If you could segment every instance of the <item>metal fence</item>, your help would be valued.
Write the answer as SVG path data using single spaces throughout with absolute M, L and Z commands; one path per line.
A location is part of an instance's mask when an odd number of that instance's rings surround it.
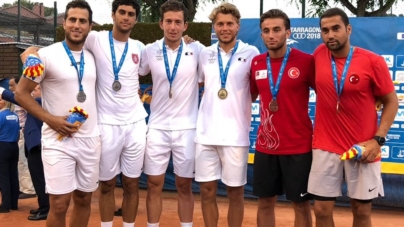
M 54 7 L 50 8 L 45 6 L 41 3 L 33 3 L 30 5 L 20 5 L 17 0 L 14 4 L 3 4 L 0 10 L 0 43 L 13 42 L 18 42 L 46 46 L 54 42 L 55 35 L 55 31 L 57 24 L 57 12 Z

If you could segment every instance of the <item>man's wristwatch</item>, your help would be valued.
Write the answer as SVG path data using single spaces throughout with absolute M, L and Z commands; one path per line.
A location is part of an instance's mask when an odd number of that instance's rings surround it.
M 379 145 L 382 146 L 386 143 L 386 138 L 381 136 L 374 136 L 373 139 L 376 140 Z

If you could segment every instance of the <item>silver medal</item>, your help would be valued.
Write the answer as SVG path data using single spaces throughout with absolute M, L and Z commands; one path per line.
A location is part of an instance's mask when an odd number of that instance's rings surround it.
M 115 91 L 119 91 L 121 88 L 121 83 L 117 80 L 115 80 L 112 85 L 113 90 Z
M 77 101 L 81 103 L 85 102 L 86 98 L 86 93 L 85 95 L 84 91 L 80 91 L 77 95 Z

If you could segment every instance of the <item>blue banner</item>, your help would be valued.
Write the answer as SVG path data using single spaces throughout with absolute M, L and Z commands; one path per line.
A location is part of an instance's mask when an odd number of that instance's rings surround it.
M 389 68 L 392 79 L 395 83 L 396 92 L 399 99 L 399 110 L 397 114 L 393 125 L 387 135 L 387 141 L 386 145 L 382 147 L 382 173 L 389 173 L 404 174 L 404 18 L 400 17 L 389 17 L 377 18 L 373 17 L 371 18 L 350 18 L 350 22 L 352 26 L 351 44 L 374 52 L 384 57 L 385 61 Z M 295 19 L 291 19 L 291 35 L 287 42 L 290 46 L 301 50 L 308 53 L 312 53 L 318 45 L 322 43 L 318 18 Z M 261 34 L 259 23 L 259 19 L 245 19 L 241 21 L 241 27 L 238 36 L 242 41 L 255 46 L 263 53 L 267 50 L 261 38 Z M 250 152 L 249 163 L 252 163 L 255 150 L 255 141 L 260 120 L 259 109 L 259 101 L 255 101 L 252 105 L 252 123 L 250 133 Z M 311 119 L 314 120 L 315 110 L 316 95 L 313 90 L 310 94 L 309 108 L 308 112 Z M 212 43 L 217 41 L 216 35 L 212 31 Z

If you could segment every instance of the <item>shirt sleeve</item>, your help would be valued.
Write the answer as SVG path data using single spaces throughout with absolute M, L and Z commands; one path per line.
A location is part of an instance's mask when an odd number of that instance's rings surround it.
M 97 39 L 99 32 L 95 31 L 91 31 L 88 35 L 85 42 L 84 47 L 86 49 L 92 53 L 94 52 L 92 51 L 94 51 L 97 40 Z
M 315 91 L 316 91 L 315 76 L 315 61 L 313 56 L 310 56 L 309 66 L 308 68 L 309 86 Z
M 254 63 L 256 60 L 256 58 L 253 58 L 251 62 L 250 69 L 250 93 L 253 94 L 260 92 L 258 90 L 258 88 L 256 82 L 255 73 L 256 75 L 256 69 L 254 67 Z
M 394 91 L 395 90 L 394 85 L 392 80 L 386 63 L 382 57 L 378 56 L 375 60 L 373 67 L 374 72 L 373 79 L 373 85 L 374 83 L 373 89 L 373 93 L 377 96 L 383 96 L 388 94 Z
M 254 58 L 259 55 L 259 51 L 255 46 L 251 46 L 254 47 L 251 49 L 253 49 L 252 53 L 252 57 L 249 58 L 250 62 L 248 63 L 250 66 L 250 72 L 249 70 L 250 75 L 249 76 L 253 75 L 251 73 L 251 65 L 253 61 Z
M 198 50 L 200 54 L 201 52 L 205 47 L 203 44 L 198 41 L 197 43 L 198 47 Z
M 325 45 L 323 44 L 319 44 L 321 45 L 317 46 L 315 50 L 314 50 L 312 55 L 315 57 L 316 57 L 321 50 L 325 48 Z
M 33 75 L 28 75 L 24 74 L 23 76 L 28 79 L 34 82 L 39 84 L 45 77 L 46 74 L 47 60 L 46 48 L 42 48 L 38 50 L 38 52 L 39 58 L 44 67 L 43 71 L 41 74 Z
M 204 79 L 203 64 L 203 51 L 201 51 L 200 55 L 199 53 L 198 69 L 198 81 L 199 83 L 203 83 L 205 78 Z
M 140 76 L 144 76 L 148 74 L 150 71 L 149 63 L 148 52 L 147 52 L 149 48 L 148 49 L 147 46 L 141 51 L 140 63 L 139 70 L 139 74 Z

